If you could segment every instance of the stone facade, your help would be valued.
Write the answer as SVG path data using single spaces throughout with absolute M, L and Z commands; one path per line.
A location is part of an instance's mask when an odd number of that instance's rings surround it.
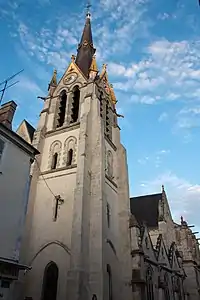
M 77 59 L 73 56 L 68 68 L 57 84 L 56 70 L 49 85 L 49 94 L 44 99 L 44 106 L 31 144 L 41 152 L 31 169 L 31 184 L 25 230 L 22 243 L 21 262 L 29 266 L 30 270 L 21 276 L 16 287 L 16 298 L 20 300 L 24 299 L 59 300 L 63 299 L 78 300 L 118 300 L 122 299 L 145 300 L 197 300 L 197 290 L 199 257 L 197 244 L 192 236 L 185 245 L 189 228 L 185 224 L 177 225 L 173 221 L 164 188 L 161 193 L 152 197 L 144 196 L 142 202 L 141 197 L 129 198 L 128 172 L 125 149 L 120 141 L 120 129 L 117 123 L 116 100 L 113 89 L 108 80 L 105 64 L 101 73 L 98 72 L 94 53 L 90 22 L 90 14 L 88 13 L 81 41 L 79 45 Z M 24 137 L 27 127 L 23 123 L 17 132 Z M 141 215 L 145 211 L 150 215 Z

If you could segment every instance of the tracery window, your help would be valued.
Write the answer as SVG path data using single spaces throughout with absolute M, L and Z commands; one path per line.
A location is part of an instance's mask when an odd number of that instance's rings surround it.
M 57 296 L 58 275 L 59 273 L 57 265 L 53 262 L 50 262 L 46 267 L 44 273 L 43 281 L 42 296 L 42 300 L 56 300 Z
M 154 293 L 153 278 L 153 271 L 150 265 L 147 269 L 146 274 L 146 296 L 147 300 L 154 300 Z

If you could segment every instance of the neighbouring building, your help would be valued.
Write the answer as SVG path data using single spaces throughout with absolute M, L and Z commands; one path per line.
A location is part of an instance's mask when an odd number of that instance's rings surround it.
M 198 287 L 191 280 L 198 268 L 198 258 L 195 263 L 194 257 L 199 250 L 193 238 L 185 244 L 186 235 L 188 231 L 186 224 L 177 225 L 173 221 L 164 188 L 160 194 L 130 198 L 126 155 L 126 151 L 121 143 L 118 119 L 119 115 L 116 110 L 116 99 L 113 87 L 109 82 L 105 63 L 102 70 L 98 71 L 92 37 L 90 14 L 88 11 L 83 32 L 76 56 L 72 55 L 70 64 L 59 81 L 55 70 L 49 85 L 47 96 L 43 98 L 44 104 L 36 131 L 34 133 L 24 121 L 16 132 L 40 152 L 31 169 L 31 182 L 25 228 L 20 254 L 20 262 L 30 267 L 26 273 L 20 275 L 15 294 L 18 300 L 26 299 L 57 300 L 67 299 L 74 300 L 172 300 L 197 300 L 193 290 Z M 184 269 L 187 260 L 188 270 Z M 184 253 L 188 251 L 188 256 Z
M 198 240 L 187 223 L 181 216 L 181 224 L 178 224 L 173 221 L 164 187 L 162 187 L 162 192 L 157 194 L 153 194 L 130 198 L 131 212 L 135 216 L 139 229 L 143 228 L 143 223 L 148 229 L 149 235 L 151 239 L 154 250 L 157 252 L 158 246 L 158 240 L 162 235 L 163 242 L 167 251 L 167 256 L 170 261 L 171 258 L 171 251 L 173 247 L 177 258 L 177 264 L 183 269 L 181 270 L 183 280 L 183 286 L 185 297 L 184 299 L 199 300 L 200 298 L 200 253 Z M 177 267 L 173 268 L 171 264 L 171 274 L 178 269 Z
M 12 299 L 12 291 L 13 281 L 17 280 L 19 271 L 28 269 L 28 267 L 19 263 L 19 254 L 22 234 L 23 234 L 24 223 L 28 199 L 30 180 L 30 167 L 34 159 L 35 155 L 39 153 L 35 148 L 23 139 L 12 130 L 12 120 L 15 112 L 16 106 L 15 102 L 11 101 L 0 106 L 0 207 L 1 205 L 0 214 L 0 299 Z

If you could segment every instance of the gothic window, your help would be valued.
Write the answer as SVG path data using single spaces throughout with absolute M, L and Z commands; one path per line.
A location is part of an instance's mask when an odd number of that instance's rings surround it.
M 112 180 L 113 176 L 113 156 L 111 151 L 109 149 L 107 152 L 107 174 Z
M 75 165 L 76 159 L 77 142 L 77 139 L 75 137 L 71 136 L 65 141 L 64 146 L 64 155 L 63 166 L 68 166 Z
M 146 296 L 147 300 L 154 300 L 154 295 L 153 280 L 153 271 L 151 267 L 150 266 L 147 268 L 146 275 L 146 294 L 147 294 Z
M 56 300 L 57 296 L 57 291 L 58 277 L 58 273 L 59 273 L 57 265 L 53 262 L 50 262 L 46 267 L 44 273 L 43 281 L 42 296 L 42 300 Z
M 53 142 L 50 148 L 49 161 L 49 169 L 53 170 L 54 169 L 58 168 L 59 164 L 59 163 L 61 152 L 62 145 L 60 141 L 56 141 L 54 142 Z
M 167 272 L 164 277 L 165 287 L 164 291 L 165 299 L 166 300 L 170 300 L 169 285 L 169 280 Z
M 80 91 L 78 86 L 75 86 L 73 90 L 72 96 L 72 100 L 71 115 L 71 123 L 77 122 L 78 121 L 79 111 L 80 94 Z
M 67 100 L 67 95 L 65 90 L 63 90 L 60 95 L 59 98 L 60 101 L 58 111 L 57 128 L 62 127 L 64 123 L 65 119 L 66 106 Z
M 58 161 L 58 153 L 57 152 L 53 154 L 52 161 L 51 169 L 56 169 Z
M 107 212 L 107 219 L 108 229 L 110 226 L 110 206 L 108 202 L 107 204 L 107 208 L 106 206 Z
M 72 165 L 73 153 L 73 149 L 69 149 L 68 151 L 67 160 L 67 166 L 71 166 Z
M 112 274 L 110 265 L 107 265 L 107 269 L 108 281 L 108 299 L 111 300 L 113 299 L 112 283 Z

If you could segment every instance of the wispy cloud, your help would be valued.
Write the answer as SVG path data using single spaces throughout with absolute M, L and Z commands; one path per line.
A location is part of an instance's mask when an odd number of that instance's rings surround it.
M 156 193 L 160 191 L 162 183 L 165 187 L 168 198 L 172 211 L 173 217 L 174 215 L 175 220 L 179 220 L 182 214 L 190 223 L 194 223 L 200 228 L 199 212 L 200 208 L 200 185 L 194 184 L 182 178 L 180 178 L 172 172 L 168 172 L 163 174 L 162 174 L 156 178 L 148 181 L 144 181 L 140 183 L 141 188 L 141 192 L 145 194 L 148 193 Z M 195 210 L 193 209 L 195 206 Z

